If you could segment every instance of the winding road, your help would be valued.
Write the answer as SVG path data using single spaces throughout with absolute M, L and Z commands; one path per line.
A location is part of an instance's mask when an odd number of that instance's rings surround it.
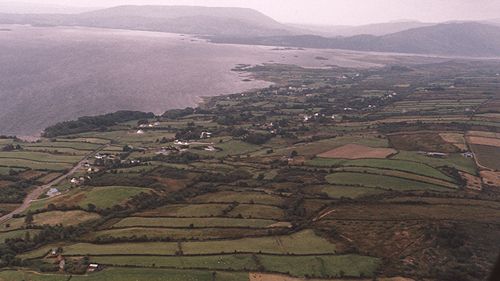
M 59 183 L 72 175 L 84 165 L 84 163 L 88 161 L 90 157 L 92 157 L 96 153 L 104 148 L 102 147 L 97 150 L 87 155 L 79 162 L 69 171 L 63 175 L 55 179 L 49 183 L 38 187 L 31 191 L 25 198 L 22 204 L 17 208 L 11 212 L 1 217 L 0 218 L 0 224 L 13 218 L 13 216 L 22 213 L 28 209 L 32 201 L 40 197 L 44 193 L 48 191 L 51 187 Z

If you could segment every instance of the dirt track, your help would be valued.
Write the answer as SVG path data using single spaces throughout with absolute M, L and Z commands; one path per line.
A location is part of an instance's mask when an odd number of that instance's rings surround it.
M 0 224 L 10 219 L 15 215 L 22 213 L 29 208 L 31 202 L 39 197 L 49 189 L 53 186 L 59 183 L 66 178 L 70 176 L 83 166 L 84 163 L 93 155 L 103 148 L 101 148 L 87 155 L 79 162 L 67 173 L 55 179 L 47 184 L 40 186 L 31 191 L 25 198 L 21 206 L 20 206 L 13 211 L 1 217 L 0 218 Z

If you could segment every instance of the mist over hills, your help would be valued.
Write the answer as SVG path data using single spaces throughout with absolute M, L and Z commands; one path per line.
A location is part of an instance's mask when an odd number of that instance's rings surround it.
M 137 30 L 203 35 L 224 36 L 267 36 L 296 34 L 291 27 L 281 24 L 259 12 L 251 9 L 241 8 L 223 8 L 180 6 L 119 6 L 111 8 L 71 15 L 61 14 L 0 14 L 0 23 L 13 24 L 27 24 L 47 26 L 79 26 Z
M 356 26 L 333 26 L 311 25 L 290 24 L 291 26 L 314 32 L 316 35 L 320 35 L 326 37 L 334 37 L 341 36 L 345 37 L 359 35 L 369 35 L 380 36 L 398 32 L 411 29 L 416 28 L 435 25 L 435 24 L 416 21 L 407 21 L 403 21 L 380 23 L 371 24 Z
M 255 10 L 244 8 L 227 8 L 184 6 L 120 6 L 76 14 L 0 14 L 0 24 L 30 24 L 36 26 L 77 26 L 179 33 L 204 36 L 217 43 L 229 43 L 286 46 L 316 48 L 330 48 L 363 51 L 371 51 L 459 56 L 468 56 L 481 57 L 500 56 L 500 29 L 495 20 L 484 22 L 458 22 L 435 24 L 408 21 L 374 24 L 355 27 L 320 27 L 289 25 L 282 24 Z M 334 35 L 344 35 L 332 37 Z
M 215 42 L 224 43 L 253 44 L 266 45 L 289 46 L 312 48 L 321 48 L 344 49 L 350 50 L 405 53 L 424 54 L 451 56 L 492 57 L 500 56 L 500 28 L 496 26 L 472 22 L 454 23 L 440 24 L 427 27 L 416 28 L 381 36 L 365 35 L 360 35 L 349 37 L 340 37 L 330 38 L 314 35 L 284 36 L 276 37 L 242 38 L 214 38 Z

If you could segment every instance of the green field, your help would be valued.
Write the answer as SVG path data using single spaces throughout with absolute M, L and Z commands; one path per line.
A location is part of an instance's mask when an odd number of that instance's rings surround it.
M 415 162 L 407 161 L 394 160 L 382 159 L 364 159 L 354 160 L 336 159 L 320 158 L 316 158 L 307 162 L 308 165 L 329 167 L 332 166 L 343 166 L 366 167 L 371 167 L 376 168 L 396 170 L 413 173 L 426 176 L 440 179 L 448 181 L 453 181 L 452 179 L 433 167 L 423 164 Z
M 114 228 L 125 227 L 135 227 L 139 226 L 150 227 L 198 227 L 241 227 L 264 228 L 268 227 L 278 222 L 273 220 L 249 219 L 227 218 L 214 218 L 210 217 L 206 218 L 157 218 L 135 217 L 128 217 L 113 225 Z
M 184 217 L 205 217 L 218 216 L 222 215 L 224 209 L 228 208 L 229 204 L 179 204 L 170 205 L 143 212 L 138 215 L 143 216 L 161 216 Z
M 220 240 L 197 242 L 199 241 L 176 243 L 178 242 L 161 242 L 127 243 L 101 244 L 79 243 L 63 246 L 63 254 L 71 256 L 79 255 L 174 255 L 179 249 L 179 245 L 185 255 L 215 254 L 234 253 L 255 253 L 284 254 L 331 254 L 335 253 L 335 245 L 320 237 L 314 234 L 313 230 L 305 230 L 291 235 L 236 239 L 230 240 Z M 49 245 L 20 256 L 24 258 L 36 258 L 48 252 L 55 245 Z
M 335 245 L 316 235 L 310 230 L 306 230 L 287 236 L 281 236 L 254 238 L 247 238 L 232 240 L 197 242 L 188 242 L 182 244 L 183 253 L 187 255 L 200 254 L 231 253 L 236 252 L 253 253 L 288 254 L 320 254 L 335 253 Z
M 266 270 L 287 273 L 293 276 L 300 277 L 305 277 L 328 278 L 339 277 L 341 274 L 347 277 L 370 277 L 374 275 L 380 264 L 379 259 L 371 257 L 356 255 L 326 256 L 275 256 L 261 255 L 259 260 Z
M 21 238 L 25 238 L 26 233 L 30 233 L 31 238 L 32 237 L 40 231 L 38 230 L 13 230 L 15 231 L 4 232 L 0 232 L 0 243 L 2 243 L 7 239 Z
M 285 214 L 283 209 L 274 206 L 270 206 L 250 204 L 241 204 L 236 206 L 232 211 L 228 213 L 228 216 L 248 218 L 276 219 L 278 220 L 283 218 Z
M 87 221 L 99 219 L 100 215 L 97 214 L 77 210 L 73 211 L 53 211 L 41 213 L 34 215 L 34 224 L 39 225 L 54 225 L 61 224 L 65 226 L 76 225 Z
M 185 270 L 155 269 L 127 268 L 107 268 L 105 270 L 91 274 L 82 276 L 74 274 L 71 278 L 72 281 L 158 281 L 242 281 L 248 281 L 248 273 L 217 272 L 213 280 L 213 271 Z M 54 274 L 43 274 L 10 270 L 0 271 L 0 280 L 5 281 L 18 281 L 22 280 L 31 281 L 69 281 L 70 275 Z
M 102 145 L 83 142 L 60 141 L 53 142 L 47 141 L 43 141 L 41 142 L 26 144 L 22 144 L 23 147 L 40 147 L 61 148 L 72 148 L 78 150 L 86 150 L 90 151 L 98 149 L 98 148 Z
M 173 228 L 133 227 L 129 228 L 111 229 L 93 232 L 84 238 L 90 240 L 98 238 L 114 237 L 118 238 L 123 237 L 141 237 L 146 236 L 149 238 L 167 238 L 175 240 L 202 240 L 220 238 L 238 238 L 245 234 L 251 234 L 257 231 L 263 232 L 260 230 L 253 230 L 238 228 L 201 228 L 197 229 L 181 228 Z
M 220 192 L 212 193 L 193 198 L 193 202 L 206 203 L 212 202 L 223 203 L 230 203 L 234 202 L 243 203 L 251 203 L 267 205 L 281 205 L 284 199 L 278 196 L 267 194 L 259 192 L 241 192 L 224 191 Z
M 385 191 L 375 188 L 361 187 L 345 186 L 327 185 L 322 186 L 318 186 L 313 188 L 319 193 L 325 193 L 331 198 L 342 198 L 342 197 L 355 199 L 355 198 L 372 195 L 383 193 Z
M 73 165 L 69 163 L 42 162 L 40 162 L 21 159 L 2 158 L 0 163 L 3 167 L 26 168 L 38 170 L 61 171 L 72 168 Z
M 369 187 L 377 187 L 385 189 L 400 190 L 424 190 L 447 191 L 453 190 L 439 186 L 421 182 L 413 181 L 405 179 L 387 176 L 379 175 L 368 174 L 358 173 L 340 172 L 338 173 L 334 173 L 327 176 L 326 175 L 326 179 L 329 183 L 339 185 L 351 185 Z
M 85 192 L 85 198 L 79 202 L 79 206 L 86 208 L 89 203 L 93 204 L 99 208 L 108 208 L 118 204 L 124 203 L 129 198 L 143 192 L 150 192 L 150 189 L 136 187 L 108 186 L 106 187 L 94 187 L 89 191 Z
M 446 166 L 453 167 L 459 170 L 472 174 L 477 174 L 477 169 L 473 159 L 463 157 L 459 154 L 451 154 L 444 158 L 440 158 L 430 157 L 413 152 L 407 151 L 401 151 L 392 157 L 392 159 L 403 160 L 418 162 L 426 164 L 433 167 L 437 167 Z
M 143 256 L 111 256 L 91 257 L 91 261 L 102 264 L 121 266 L 127 266 L 154 267 L 152 266 L 182 269 L 196 269 L 219 270 L 244 271 L 259 271 L 259 264 L 267 271 L 272 272 L 285 273 L 297 277 L 307 277 L 326 278 L 339 276 L 342 271 L 346 277 L 358 277 L 362 276 L 369 277 L 374 274 L 379 265 L 379 261 L 377 258 L 355 255 L 342 255 L 338 256 L 334 255 L 314 256 L 283 256 L 261 255 L 235 254 L 233 255 L 195 256 L 165 257 Z
M 496 170 L 500 170 L 500 147 L 491 146 L 483 145 L 477 145 L 473 144 L 472 146 L 471 144 L 472 149 L 474 152 L 480 165 L 484 166 L 490 169 Z

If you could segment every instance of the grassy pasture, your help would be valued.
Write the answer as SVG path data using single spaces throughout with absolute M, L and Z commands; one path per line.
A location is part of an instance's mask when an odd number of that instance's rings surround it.
M 306 230 L 294 234 L 282 236 L 272 236 L 253 238 L 246 238 L 229 240 L 201 241 L 184 242 L 180 243 L 174 242 L 155 242 L 133 243 L 119 243 L 99 245 L 98 244 L 82 243 L 71 244 L 63 247 L 65 255 L 142 255 L 174 255 L 179 249 L 179 244 L 185 255 L 213 254 L 234 253 L 260 253 L 258 252 L 273 254 L 331 254 L 335 253 L 335 245 L 320 237 L 314 234 L 313 230 Z M 22 255 L 22 257 L 39 257 L 49 249 L 51 245 L 45 247 Z
M 18 151 L 14 151 L 12 152 L 0 152 L 0 161 L 3 161 L 3 159 L 19 159 L 30 160 L 40 162 L 50 162 L 69 163 L 73 164 L 78 162 L 83 158 L 79 156 L 58 155 L 54 154 L 38 152 Z
M 136 187 L 114 186 L 109 186 L 105 187 L 94 187 L 89 191 L 84 193 L 86 197 L 81 201 L 79 203 L 80 206 L 85 207 L 90 203 L 94 204 L 99 208 L 106 208 L 111 207 L 118 204 L 124 203 L 129 198 L 138 194 L 142 192 L 150 192 L 150 189 Z
M 95 257 L 91 257 L 91 261 L 98 263 L 121 266 L 130 265 L 145 267 L 149 267 L 153 265 L 160 267 L 166 267 L 182 269 L 194 269 L 223 270 L 246 271 L 253 271 L 258 270 L 258 265 L 251 255 L 245 254 L 236 254 L 234 255 L 199 256 L 160 257 L 148 256 L 121 256 L 115 257 L 111 256 Z
M 145 211 L 138 214 L 140 216 L 146 216 L 150 217 L 159 216 L 188 217 L 202 217 L 221 216 L 224 209 L 226 209 L 230 204 L 174 204 L 150 210 Z
M 403 221 L 416 220 L 444 220 L 467 221 L 476 223 L 481 222 L 485 223 L 500 220 L 500 212 L 489 207 L 446 204 L 412 204 L 387 203 L 383 204 L 371 204 L 369 213 L 365 208 L 354 205 L 347 205 L 340 207 L 336 207 L 334 212 L 323 218 L 323 220 L 399 220 Z
M 391 170 L 379 169 L 363 167 L 345 167 L 343 168 L 336 169 L 336 171 L 348 172 L 363 173 L 368 173 L 382 175 L 402 178 L 411 180 L 424 182 L 427 183 L 446 187 L 451 188 L 457 188 L 457 185 L 451 182 L 419 175 L 406 172 Z
M 43 141 L 41 142 L 25 144 L 22 144 L 23 147 L 28 147 L 26 148 L 34 147 L 38 147 L 59 148 L 70 148 L 78 150 L 88 150 L 90 151 L 98 149 L 101 145 L 97 144 L 83 142 L 61 141 L 49 142 L 51 141 Z
M 337 199 L 342 197 L 355 199 L 360 197 L 379 194 L 385 192 L 382 190 L 374 188 L 362 187 L 343 186 L 331 185 L 322 185 L 320 186 L 312 186 L 306 190 L 312 189 L 310 191 L 315 194 L 320 193 L 324 193 L 328 195 L 328 197 Z
M 199 240 L 214 239 L 235 238 L 239 238 L 245 235 L 258 234 L 266 234 L 268 230 L 264 229 L 260 230 L 236 228 L 204 228 L 196 229 L 180 228 L 182 229 L 174 228 L 156 228 L 130 227 L 132 228 L 109 229 L 91 233 L 85 236 L 85 239 L 89 239 L 91 241 L 96 238 L 113 237 L 133 237 L 131 236 L 139 237 L 146 236 L 149 238 L 168 238 L 176 240 Z
M 236 140 L 232 140 L 221 143 L 215 143 L 214 146 L 223 150 L 215 152 L 211 152 L 202 150 L 190 150 L 191 152 L 203 155 L 212 155 L 218 157 L 222 157 L 236 155 L 242 155 L 257 151 L 261 149 L 261 146 L 250 144 L 242 141 Z
M 233 281 L 238 280 L 248 281 L 248 273 L 217 272 L 214 280 L 212 271 L 187 270 L 153 269 L 131 268 L 108 268 L 102 271 L 87 275 L 73 275 L 71 278 L 72 281 L 100 281 L 104 280 L 109 281 Z M 7 270 L 0 272 L 0 280 L 5 281 L 16 281 L 20 280 L 41 281 L 67 281 L 70 276 L 61 274 L 43 274 L 24 271 Z
M 83 156 L 91 152 L 91 150 L 80 150 L 72 148 L 68 148 L 48 147 L 26 147 L 25 146 L 24 151 L 40 152 L 53 153 L 61 153 L 73 155 Z
M 367 146 L 375 148 L 384 148 L 388 147 L 388 143 L 387 139 L 379 138 L 368 136 L 345 136 L 322 140 L 314 142 L 299 144 L 289 147 L 284 148 L 276 149 L 273 155 L 289 155 L 293 150 L 298 151 L 299 155 L 312 157 L 316 155 L 336 148 L 344 145 L 351 144 L 355 144 Z
M 241 227 L 264 228 L 268 227 L 278 222 L 273 220 L 251 219 L 225 218 L 210 218 L 212 217 L 204 218 L 157 218 L 135 217 L 128 217 L 113 225 L 114 228 L 125 227 L 135 227 L 139 226 L 150 227 L 190 227 L 191 225 L 194 227 Z
M 242 192 L 224 191 L 219 192 L 206 194 L 193 198 L 193 202 L 200 203 L 216 202 L 219 203 L 230 203 L 234 202 L 250 204 L 251 203 L 267 205 L 281 205 L 284 199 L 278 196 L 263 193 L 259 192 Z
M 32 237 L 40 231 L 38 230 L 14 230 L 16 231 L 12 231 L 0 233 L 0 243 L 2 243 L 7 239 L 21 238 L 25 238 L 26 233 L 29 233 L 31 237 Z
M 87 221 L 94 220 L 100 218 L 100 215 L 94 213 L 90 213 L 82 211 L 51 211 L 34 215 L 34 224 L 39 225 L 46 225 L 44 224 L 53 225 L 62 224 L 63 226 L 76 225 Z
M 340 172 L 338 173 L 334 173 L 327 176 L 326 179 L 329 183 L 337 185 L 358 185 L 366 187 L 377 187 L 385 189 L 400 190 L 424 190 L 447 191 L 451 191 L 452 189 L 445 188 L 441 186 L 394 177 L 379 175 L 366 174 L 360 173 Z
M 337 166 L 368 167 L 385 169 L 396 170 L 412 173 L 449 181 L 453 181 L 452 179 L 433 167 L 420 163 L 409 161 L 386 159 L 360 159 L 356 160 L 334 159 L 320 158 L 316 158 L 306 162 L 309 165 L 326 167 Z
M 11 170 L 18 172 L 18 171 L 22 171 L 25 169 L 19 168 L 14 168 L 4 167 L 0 166 L 0 175 L 8 175 Z
M 258 252 L 274 254 L 320 254 L 335 253 L 335 245 L 318 236 L 311 230 L 306 230 L 286 236 L 272 236 L 256 238 L 247 238 L 232 240 L 209 241 L 203 242 L 192 242 L 182 243 L 182 247 L 184 254 L 188 255 L 199 254 L 231 253 L 236 252 L 247 252 L 258 253 Z
M 395 134 L 388 136 L 392 147 L 396 148 L 397 150 L 418 151 L 431 151 L 449 153 L 459 152 L 459 149 L 455 146 L 445 141 L 439 134 L 435 133 L 420 133 L 418 134 Z
M 45 208 L 51 203 L 57 205 L 65 204 L 69 206 L 80 206 L 86 209 L 90 202 L 99 208 L 107 208 L 115 205 L 124 203 L 129 198 L 142 192 L 150 192 L 150 189 L 136 187 L 108 186 L 106 187 L 97 187 L 75 188 L 64 194 L 53 198 L 47 198 L 39 200 L 33 202 L 28 210 L 35 210 Z
M 110 142 L 110 141 L 106 139 L 94 138 L 77 138 L 71 139 L 73 138 L 69 138 L 65 139 L 63 138 L 61 139 L 57 139 L 57 141 L 62 142 L 66 142 L 64 141 L 71 142 L 80 142 L 96 144 L 104 145 L 105 144 L 109 144 Z
M 345 277 L 370 277 L 374 275 L 380 264 L 379 259 L 371 257 L 356 255 L 324 256 L 275 256 L 261 255 L 259 260 L 266 270 L 276 272 L 287 273 L 293 276 L 298 277 L 332 278 L 338 276 L 343 272 Z
M 274 206 L 270 206 L 250 204 L 241 204 L 236 206 L 232 211 L 228 213 L 228 216 L 237 217 L 249 218 L 253 218 L 274 219 L 279 220 L 283 218 L 285 214 L 283 209 Z
M 493 170 L 500 170 L 500 147 L 489 146 L 483 145 L 478 145 L 472 144 L 471 146 L 474 153 L 480 165 L 484 166 Z
M 91 257 L 92 262 L 121 266 L 134 265 L 132 266 L 150 267 L 153 265 L 161 267 L 168 267 L 180 269 L 197 269 L 220 270 L 243 271 L 259 271 L 259 264 L 267 271 L 273 272 L 286 273 L 292 276 L 299 277 L 303 277 L 307 276 L 319 278 L 327 278 L 340 275 L 341 270 L 348 277 L 372 276 L 379 265 L 379 259 L 370 257 L 355 255 L 345 255 L 337 256 L 333 255 L 317 256 L 281 256 L 259 255 L 253 256 L 246 254 L 236 254 L 232 255 L 227 255 L 179 257 L 155 257 L 147 256 Z
M 1 158 L 0 164 L 4 167 L 22 168 L 26 168 L 36 170 L 62 171 L 68 169 L 70 169 L 73 165 L 69 163 L 46 162 L 40 162 L 28 160 L 7 158 Z
M 63 247 L 65 255 L 126 255 L 138 255 L 142 254 L 151 255 L 174 255 L 179 250 L 177 242 L 148 242 L 146 243 L 119 243 L 99 245 L 100 244 L 79 243 L 73 244 Z
M 439 167 L 446 166 L 453 167 L 459 170 L 472 174 L 477 174 L 476 166 L 473 159 L 463 157 L 459 154 L 451 154 L 444 158 L 440 158 L 430 157 L 413 152 L 407 151 L 400 151 L 399 153 L 391 158 L 397 160 L 404 160 L 417 162 L 421 163 L 426 164 L 433 167 Z

